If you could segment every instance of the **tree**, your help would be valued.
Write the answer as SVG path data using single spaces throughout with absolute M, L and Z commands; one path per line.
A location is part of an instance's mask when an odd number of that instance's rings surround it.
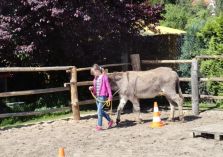
M 185 8 L 187 7 L 179 7 L 179 5 L 168 4 L 165 8 L 167 12 L 164 16 L 165 21 L 162 21 L 161 24 L 169 27 L 180 29 L 184 29 L 188 19 L 189 13 L 187 9 Z
M 162 5 L 157 5 L 151 6 L 143 1 L 135 0 L 108 0 L 93 0 L 89 1 L 71 0 L 13 0 L 9 1 L 3 0 L 0 4 L 0 56 L 2 65 L 47 65 L 52 63 L 58 57 L 67 56 L 68 59 L 76 56 L 80 47 L 90 41 L 98 41 L 109 38 L 118 40 L 122 40 L 128 36 L 138 35 L 140 29 L 142 29 L 144 25 L 155 24 L 161 19 L 161 13 L 164 11 Z
M 215 0 L 216 7 L 216 11 L 217 15 L 220 15 L 223 11 L 223 1 L 221 0 Z
M 179 58 L 182 59 L 190 59 L 201 53 L 201 49 L 203 48 L 204 44 L 199 40 L 198 39 L 197 34 L 204 26 L 209 15 L 209 11 L 201 7 L 197 7 L 192 9 L 195 10 L 193 15 L 191 15 L 189 19 L 188 18 L 187 23 L 185 27 L 186 32 L 187 32 L 183 40 L 183 44 L 181 48 L 182 53 L 181 54 Z M 182 76 L 190 77 L 190 65 L 182 65 L 184 64 L 180 65 L 180 71 Z
M 223 15 L 218 16 L 220 17 L 215 17 L 209 18 L 209 19 L 203 28 L 199 31 L 198 36 L 204 46 L 203 50 L 201 52 L 202 54 L 215 55 L 222 55 L 223 53 Z M 213 60 L 209 60 L 207 61 L 203 61 L 201 64 L 201 71 L 204 76 L 209 77 L 222 77 L 223 75 L 223 61 L 221 60 L 217 61 Z M 221 82 L 208 82 L 208 91 L 214 95 L 223 95 L 223 83 Z

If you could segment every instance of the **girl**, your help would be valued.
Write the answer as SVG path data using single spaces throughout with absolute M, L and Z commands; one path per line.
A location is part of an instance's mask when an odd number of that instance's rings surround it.
M 111 102 L 112 98 L 112 94 L 110 85 L 108 79 L 108 77 L 104 71 L 104 69 L 99 66 L 100 65 L 94 64 L 91 69 L 91 74 L 95 76 L 94 80 L 93 81 L 93 86 L 91 86 L 90 85 L 89 90 L 92 91 L 97 98 L 99 100 L 104 101 L 108 98 Z M 103 109 L 103 105 L 104 105 L 102 102 L 96 101 L 97 106 L 97 110 L 98 118 L 96 129 L 98 131 L 102 130 L 102 118 L 105 117 L 108 122 L 108 128 L 111 128 L 113 124 L 113 121 L 109 116 Z

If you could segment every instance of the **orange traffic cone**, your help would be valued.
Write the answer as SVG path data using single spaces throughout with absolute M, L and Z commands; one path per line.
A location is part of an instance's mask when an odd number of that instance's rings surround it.
M 164 124 L 161 120 L 160 116 L 160 112 L 159 111 L 157 102 L 154 102 L 154 106 L 153 117 L 153 121 L 150 125 L 151 128 L 158 128 L 164 126 Z
M 59 153 L 58 157 L 65 157 L 65 155 L 64 148 L 59 148 Z

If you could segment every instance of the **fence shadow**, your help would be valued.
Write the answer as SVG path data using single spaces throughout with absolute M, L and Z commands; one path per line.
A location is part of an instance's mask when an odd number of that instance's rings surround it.
M 34 124 L 23 124 L 14 126 L 14 125 L 1 128 L 0 127 L 0 131 L 4 131 L 9 130 L 13 128 L 18 128 L 29 127 L 37 124 L 38 123 Z
M 217 109 L 221 106 L 215 105 L 217 106 L 210 106 L 202 110 L 200 110 L 200 113 L 205 112 L 211 110 Z
M 38 122 L 34 122 L 29 124 L 24 124 L 12 125 L 0 128 L 0 131 L 5 131 L 10 129 L 19 128 L 17 129 L 22 128 L 29 127 L 35 125 L 50 124 L 56 122 L 54 121 L 63 120 L 68 121 L 72 119 L 71 117 L 66 117 L 68 118 L 64 118 L 51 120 Z

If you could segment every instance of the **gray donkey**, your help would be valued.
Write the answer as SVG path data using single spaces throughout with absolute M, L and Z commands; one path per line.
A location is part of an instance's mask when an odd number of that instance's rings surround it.
M 132 102 L 134 111 L 137 113 L 137 120 L 141 122 L 140 112 L 140 108 L 139 99 L 153 98 L 161 94 L 166 97 L 170 105 L 171 111 L 168 120 L 172 121 L 174 118 L 174 108 L 178 105 L 179 115 L 179 119 L 183 121 L 184 120 L 183 115 L 182 107 L 184 99 L 179 84 L 179 78 L 176 72 L 169 68 L 165 67 L 162 67 L 151 70 L 145 71 L 133 71 L 121 72 L 109 73 L 108 75 L 112 90 L 116 91 L 119 90 L 120 101 L 117 110 L 116 124 L 120 123 L 120 116 L 123 109 L 128 100 Z

